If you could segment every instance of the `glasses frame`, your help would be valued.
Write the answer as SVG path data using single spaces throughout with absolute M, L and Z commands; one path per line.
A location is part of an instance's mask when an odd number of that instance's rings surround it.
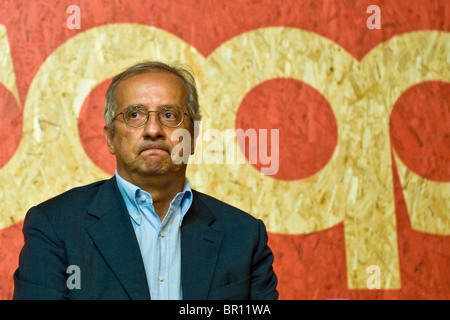
M 140 128 L 145 126 L 148 122 L 150 118 L 150 113 L 154 113 L 153 112 L 157 113 L 157 119 L 159 123 L 163 126 L 167 128 L 175 128 L 179 127 L 184 121 L 186 115 L 187 116 L 192 119 L 190 115 L 183 111 L 179 106 L 171 105 L 167 105 L 162 107 L 158 110 L 154 110 L 150 111 L 145 107 L 141 105 L 134 105 L 126 108 L 121 112 L 114 116 L 113 121 L 115 121 L 118 116 L 122 115 L 123 120 L 126 125 L 133 128 Z M 181 110 L 182 112 L 182 119 L 177 125 L 173 126 L 169 126 L 163 123 L 160 118 L 160 112 L 163 110 L 168 110 L 168 108 L 176 108 Z M 125 117 L 125 113 L 129 110 L 134 108 L 137 110 L 145 110 L 147 113 L 146 117 L 146 121 L 141 125 L 137 126 L 133 126 L 128 123 Z

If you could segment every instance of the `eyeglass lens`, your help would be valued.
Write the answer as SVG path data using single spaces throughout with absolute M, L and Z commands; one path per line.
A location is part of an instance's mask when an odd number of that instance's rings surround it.
M 175 127 L 179 126 L 182 122 L 184 118 L 184 112 L 179 107 L 175 106 L 167 106 L 163 107 L 157 111 L 148 111 L 145 107 L 141 106 L 132 106 L 127 108 L 124 112 L 124 119 L 127 124 L 132 127 L 139 127 L 144 125 L 148 120 L 150 116 L 148 115 L 152 112 L 157 112 L 159 121 L 164 125 L 168 127 Z

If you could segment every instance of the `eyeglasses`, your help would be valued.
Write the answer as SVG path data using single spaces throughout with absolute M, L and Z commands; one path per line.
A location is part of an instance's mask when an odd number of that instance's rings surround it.
M 150 112 L 156 112 L 159 122 L 164 126 L 170 128 L 174 128 L 180 126 L 184 119 L 184 115 L 191 117 L 186 113 L 179 107 L 174 105 L 166 106 L 154 111 L 150 111 L 142 105 L 138 105 L 126 107 L 126 109 L 115 116 L 114 121 L 119 115 L 123 115 L 124 122 L 129 126 L 135 128 L 143 127 L 148 121 L 150 117 Z

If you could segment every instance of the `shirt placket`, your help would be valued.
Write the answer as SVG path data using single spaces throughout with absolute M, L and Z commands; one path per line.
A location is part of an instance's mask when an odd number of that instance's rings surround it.
M 172 253 L 171 250 L 175 249 L 171 247 L 171 240 L 170 233 L 173 227 L 173 220 L 176 212 L 175 208 L 171 205 L 168 211 L 166 216 L 161 224 L 158 232 L 157 245 L 157 276 L 158 298 L 166 300 L 169 299 L 170 272 L 171 268 L 171 259 Z
M 154 239 L 150 242 L 156 243 L 155 251 L 151 251 L 152 245 L 145 241 L 141 240 L 140 247 L 147 253 L 146 256 L 149 257 L 153 256 L 156 261 L 158 261 L 159 254 L 157 241 L 158 243 L 157 230 L 161 229 L 161 224 L 156 214 L 152 212 L 151 196 L 145 194 L 140 190 L 136 195 L 136 204 L 141 214 L 145 215 L 147 217 L 142 226 L 145 230 L 138 230 L 140 234 L 149 236 L 147 235 L 153 234 Z M 154 292 L 154 296 L 151 297 L 154 299 L 158 299 L 159 294 L 158 285 L 158 268 L 159 262 L 153 265 L 147 261 L 143 263 L 148 265 L 148 270 L 145 272 L 149 274 L 149 288 L 155 288 L 149 292 Z
M 170 261 L 168 261 L 168 253 L 170 249 L 169 246 L 169 238 L 166 236 L 167 230 L 166 224 L 162 224 L 160 229 L 158 233 L 157 244 L 157 260 L 158 260 L 156 273 L 157 277 L 156 281 L 157 285 L 158 299 L 162 299 L 167 300 L 169 297 L 168 291 L 169 279 L 169 273 L 168 275 L 169 265 Z

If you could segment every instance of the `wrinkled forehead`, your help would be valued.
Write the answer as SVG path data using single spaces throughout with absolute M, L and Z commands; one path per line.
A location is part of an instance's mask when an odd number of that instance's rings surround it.
M 136 103 L 136 100 L 144 100 L 141 102 L 149 102 L 153 101 L 168 104 L 173 104 L 183 106 L 186 104 L 188 96 L 188 92 L 183 80 L 178 76 L 169 72 L 160 70 L 133 75 L 123 80 L 117 85 L 115 92 L 115 98 L 119 106 L 125 106 L 123 104 Z

